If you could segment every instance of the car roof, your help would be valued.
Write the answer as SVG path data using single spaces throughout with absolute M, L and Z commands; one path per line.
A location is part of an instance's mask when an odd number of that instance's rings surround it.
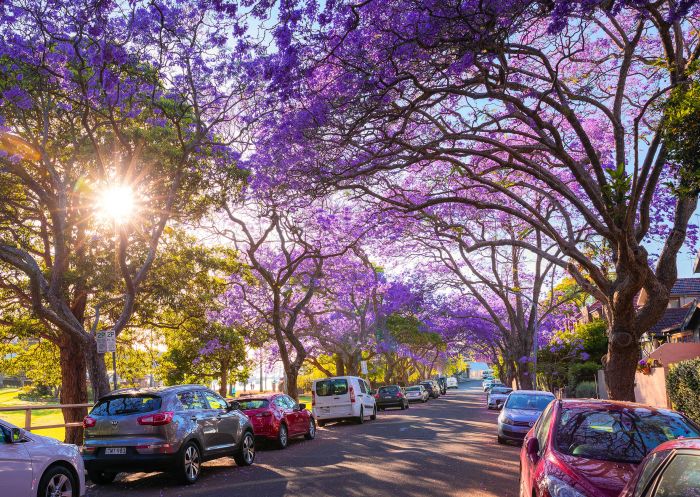
M 645 410 L 653 413 L 666 414 L 676 413 L 675 411 L 633 402 L 596 399 L 560 399 L 561 408 L 568 409 L 613 410 L 614 411 L 637 410 Z
M 550 392 L 546 391 L 534 390 L 513 390 L 513 394 L 518 393 L 516 394 L 531 395 L 546 395 L 554 397 L 554 396 L 555 395 Z M 512 387 L 508 387 L 504 385 L 504 387 L 508 388 Z
M 143 394 L 161 395 L 169 393 L 176 393 L 182 391 L 189 390 L 194 388 L 199 389 L 208 389 L 205 386 L 196 384 L 183 384 L 185 385 L 180 385 L 156 387 L 132 388 L 127 388 L 115 390 L 101 397 L 104 398 L 120 395 L 145 395 Z
M 240 401 L 244 401 L 263 400 L 269 401 L 283 394 L 279 393 L 273 393 L 269 394 L 260 394 L 242 395 L 234 400 Z
M 682 449 L 689 449 L 700 450 L 700 438 L 681 438 L 668 441 L 656 447 L 651 453 L 667 450 Z

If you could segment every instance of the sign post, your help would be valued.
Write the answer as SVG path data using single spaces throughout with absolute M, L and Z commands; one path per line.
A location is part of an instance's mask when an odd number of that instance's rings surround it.
M 361 368 L 361 372 L 363 375 L 367 375 L 368 373 L 368 368 L 367 361 L 364 360 L 360 362 Z
M 112 352 L 113 374 L 113 378 L 114 390 L 118 389 L 116 366 L 116 336 L 114 330 L 108 329 L 97 331 L 95 334 L 98 354 L 107 353 Z

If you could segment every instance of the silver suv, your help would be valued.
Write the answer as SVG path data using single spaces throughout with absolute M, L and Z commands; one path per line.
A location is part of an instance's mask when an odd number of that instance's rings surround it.
M 255 450 L 253 428 L 247 416 L 239 411 L 236 401 L 230 404 L 215 392 L 198 385 L 183 385 L 174 387 L 117 390 L 99 399 L 83 422 L 84 432 L 83 458 L 90 480 L 97 484 L 105 484 L 113 481 L 117 473 L 127 471 L 172 471 L 185 483 L 194 483 L 199 477 L 203 461 L 232 455 L 239 466 L 249 466 L 255 461 Z

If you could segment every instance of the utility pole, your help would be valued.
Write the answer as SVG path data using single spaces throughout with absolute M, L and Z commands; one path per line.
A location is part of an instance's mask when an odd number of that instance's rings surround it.
M 265 391 L 264 379 L 263 372 L 263 350 L 261 347 L 260 352 L 260 362 L 259 369 L 260 385 L 260 389 L 261 393 Z

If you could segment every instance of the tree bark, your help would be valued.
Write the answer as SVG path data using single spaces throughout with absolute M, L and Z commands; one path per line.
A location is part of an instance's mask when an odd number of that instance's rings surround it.
M 87 365 L 84 350 L 84 343 L 76 338 L 65 335 L 59 346 L 60 357 L 61 379 L 62 384 L 60 398 L 60 404 L 83 404 L 88 402 L 86 379 L 86 371 Z M 65 423 L 81 422 L 87 413 L 87 408 L 62 408 Z M 82 427 L 66 427 L 65 442 L 75 444 L 82 445 L 83 433 Z
M 93 399 L 96 401 L 101 397 L 108 394 L 111 391 L 110 380 L 107 373 L 107 369 L 105 361 L 105 354 L 97 354 L 96 341 L 92 336 L 87 337 L 85 346 L 87 366 L 93 393 Z
M 605 379 L 607 392 L 610 399 L 635 402 L 634 386 L 637 363 L 641 355 L 641 349 L 637 338 L 628 328 L 630 321 L 611 323 L 609 331 L 608 351 L 607 358 L 604 364 L 605 368 Z
M 298 401 L 299 395 L 297 382 L 298 378 L 298 369 L 286 370 L 286 384 L 287 394 L 291 397 L 296 401 Z
M 219 394 L 223 397 L 227 397 L 228 375 L 228 368 L 224 366 L 220 371 L 219 380 L 220 378 Z M 262 384 L 261 389 L 262 391 Z
M 334 358 L 335 359 L 336 375 L 337 376 L 345 376 L 345 365 L 342 356 L 338 353 L 337 353 Z

